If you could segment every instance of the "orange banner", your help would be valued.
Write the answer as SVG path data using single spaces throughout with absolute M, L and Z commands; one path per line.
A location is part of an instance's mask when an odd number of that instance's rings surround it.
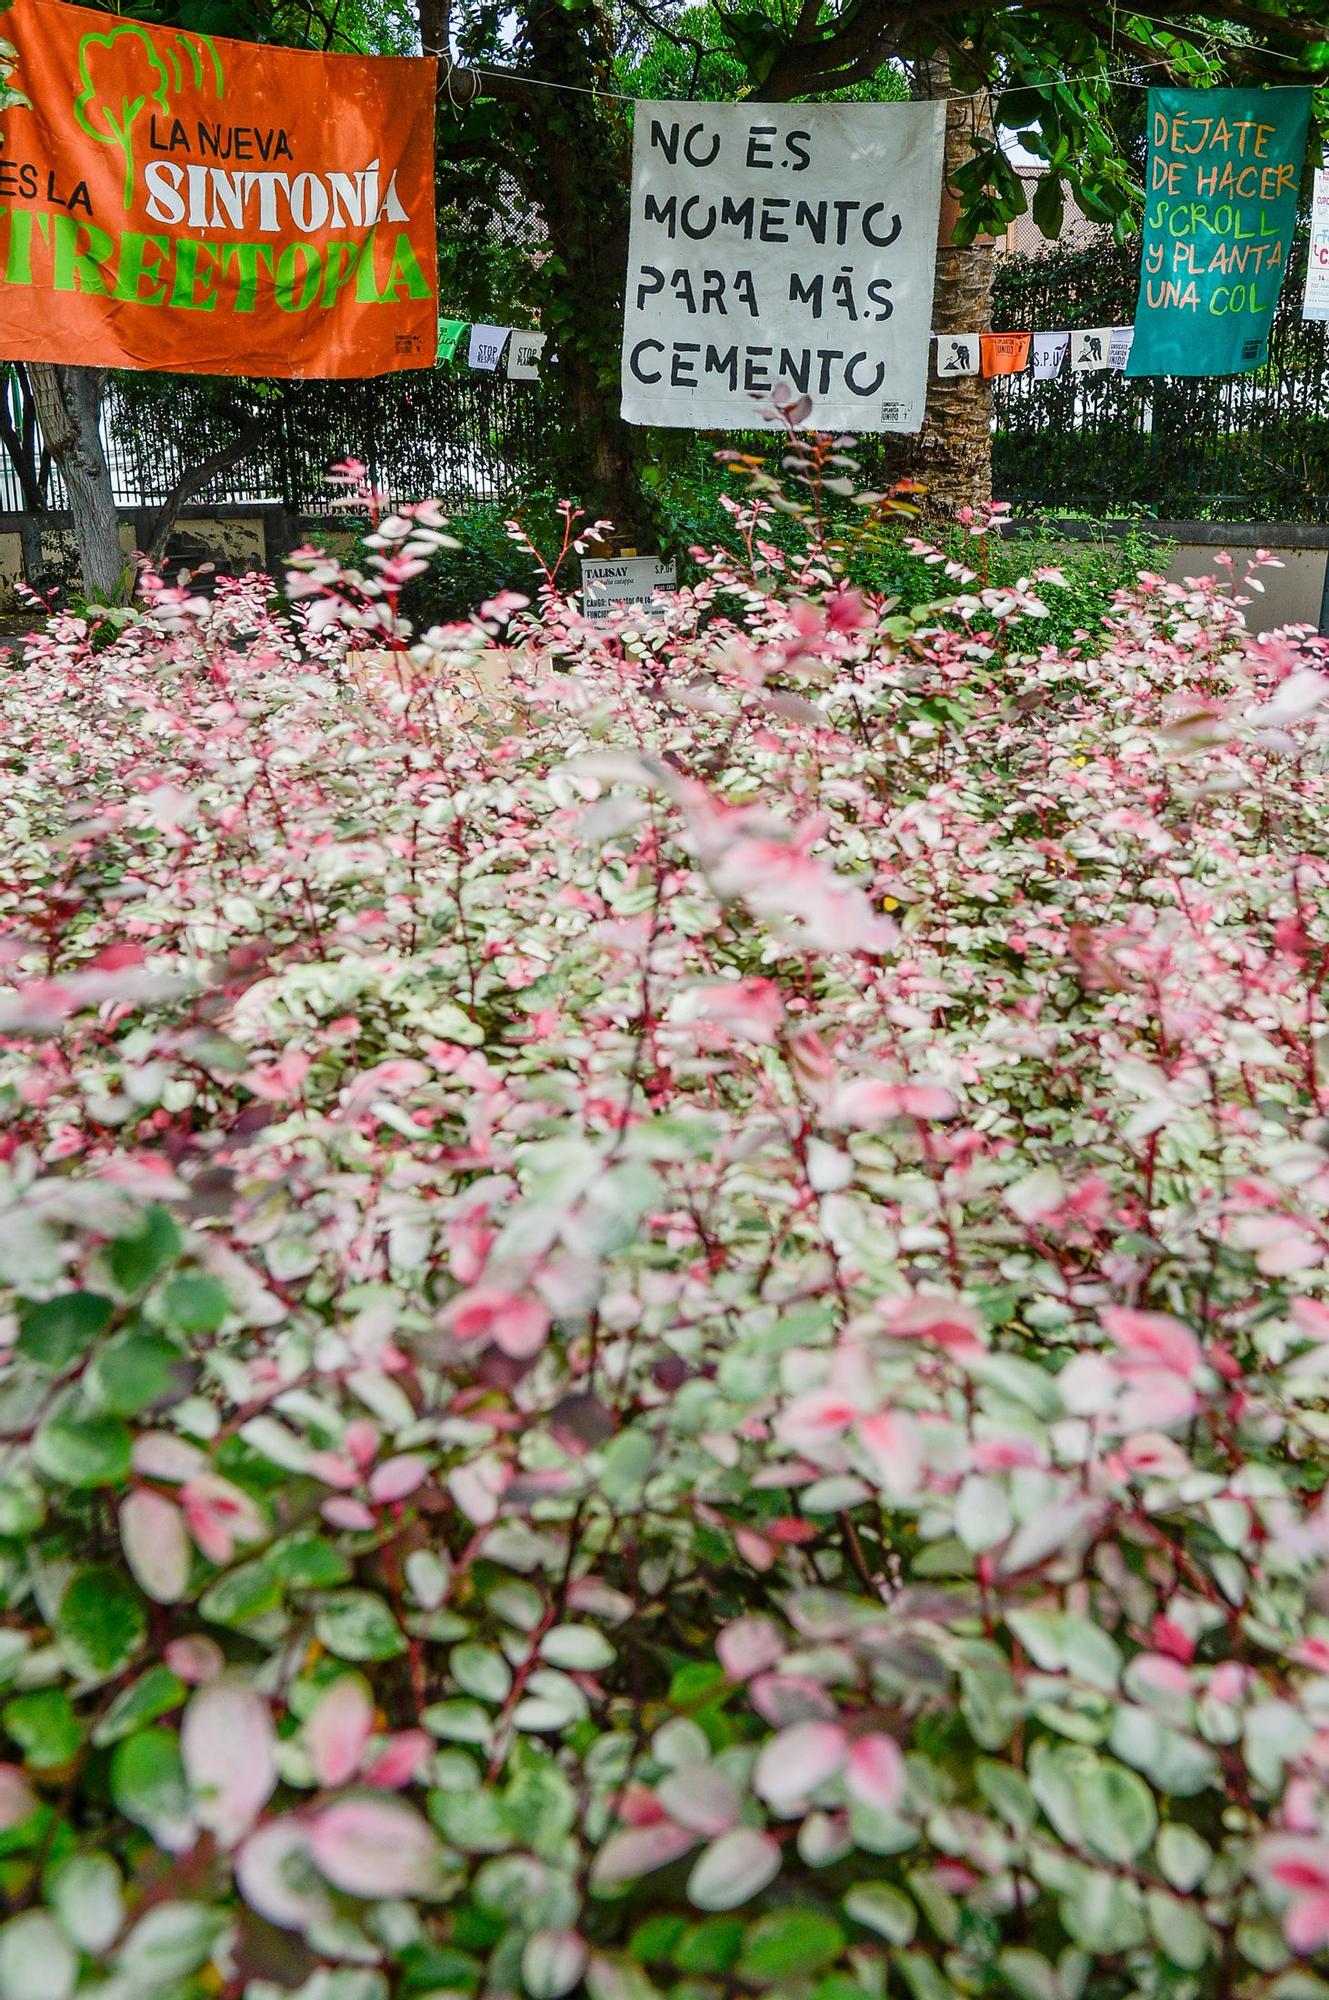
M 158 28 L 50 0 L 19 0 L 2 25 L 19 52 L 10 85 L 30 102 L 0 112 L 0 357 L 150 370 L 277 377 L 359 377 L 434 365 L 437 337 L 433 60 L 311 54 Z

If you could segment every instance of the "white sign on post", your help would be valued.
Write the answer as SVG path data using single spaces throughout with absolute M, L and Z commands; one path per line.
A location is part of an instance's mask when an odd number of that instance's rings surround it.
M 851 433 L 919 430 L 924 418 L 943 161 L 945 107 L 941 102 L 811 105 L 647 102 L 635 106 L 631 224 L 622 362 L 622 415 L 627 422 L 687 428 L 752 428 L 779 383 L 812 400 L 807 426 Z
M 648 557 L 625 557 L 616 559 L 584 560 L 581 565 L 583 616 L 592 623 L 604 623 L 613 613 L 636 607 L 650 605 L 663 594 L 676 590 L 676 564 Z
M 1310 231 L 1308 266 L 1302 316 L 1308 321 L 1329 321 L 1329 169 L 1321 168 L 1315 171 Z

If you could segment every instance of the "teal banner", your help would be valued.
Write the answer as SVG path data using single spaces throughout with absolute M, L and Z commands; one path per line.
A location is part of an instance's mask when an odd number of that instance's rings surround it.
M 1196 90 L 1152 88 L 1149 93 L 1149 145 L 1141 277 L 1132 350 L 1125 373 L 1132 377 L 1229 375 L 1258 369 L 1267 360 L 1269 331 L 1285 272 L 1297 216 L 1299 188 L 1305 159 L 1311 92 L 1300 88 L 1231 88 Z

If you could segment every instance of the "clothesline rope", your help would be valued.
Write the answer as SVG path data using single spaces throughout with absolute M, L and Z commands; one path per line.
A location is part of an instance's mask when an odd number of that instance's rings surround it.
M 995 96 L 1037 94 L 1064 83 L 1105 84 L 1115 88 L 1147 90 L 1152 86 L 1126 70 L 1089 77 L 1081 72 L 1060 72 L 1035 83 L 1006 86 L 996 83 L 975 92 L 950 94 L 944 101 L 951 103 L 983 102 Z M 519 79 L 524 85 L 630 104 L 640 101 L 636 94 L 536 77 L 523 72 Z M 463 109 L 452 94 L 452 77 L 457 72 L 504 81 L 513 79 L 514 72 L 474 63 L 454 64 L 444 58 L 444 85 L 454 109 Z M 1291 62 L 1297 59 L 1283 52 L 1237 43 L 1219 44 L 1223 50 L 1260 55 Z M 1170 67 L 1174 57 L 1142 58 L 1131 64 L 1131 70 Z M 1305 89 L 1306 83 L 1289 84 L 1261 84 L 1261 89 L 1278 90 Z M 1138 18 L 1154 21 L 1155 17 L 1141 14 Z M 467 102 L 475 102 L 476 92 Z M 1156 25 L 1170 25 L 1159 20 Z

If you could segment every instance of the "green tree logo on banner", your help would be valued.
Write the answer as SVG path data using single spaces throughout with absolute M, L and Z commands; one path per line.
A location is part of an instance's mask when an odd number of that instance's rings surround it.
M 96 141 L 119 148 L 125 161 L 124 207 L 131 208 L 135 181 L 135 126 L 149 106 L 169 115 L 173 94 L 179 95 L 187 88 L 204 89 L 211 78 L 219 101 L 223 95 L 223 70 L 211 38 L 178 31 L 173 41 L 160 46 L 147 29 L 138 24 L 128 23 L 105 31 L 86 34 L 79 44 L 79 74 L 82 87 L 73 106 L 80 127 Z M 142 50 L 143 88 L 138 95 L 129 95 L 124 88 L 123 67 L 115 46 L 127 37 L 137 42 Z

